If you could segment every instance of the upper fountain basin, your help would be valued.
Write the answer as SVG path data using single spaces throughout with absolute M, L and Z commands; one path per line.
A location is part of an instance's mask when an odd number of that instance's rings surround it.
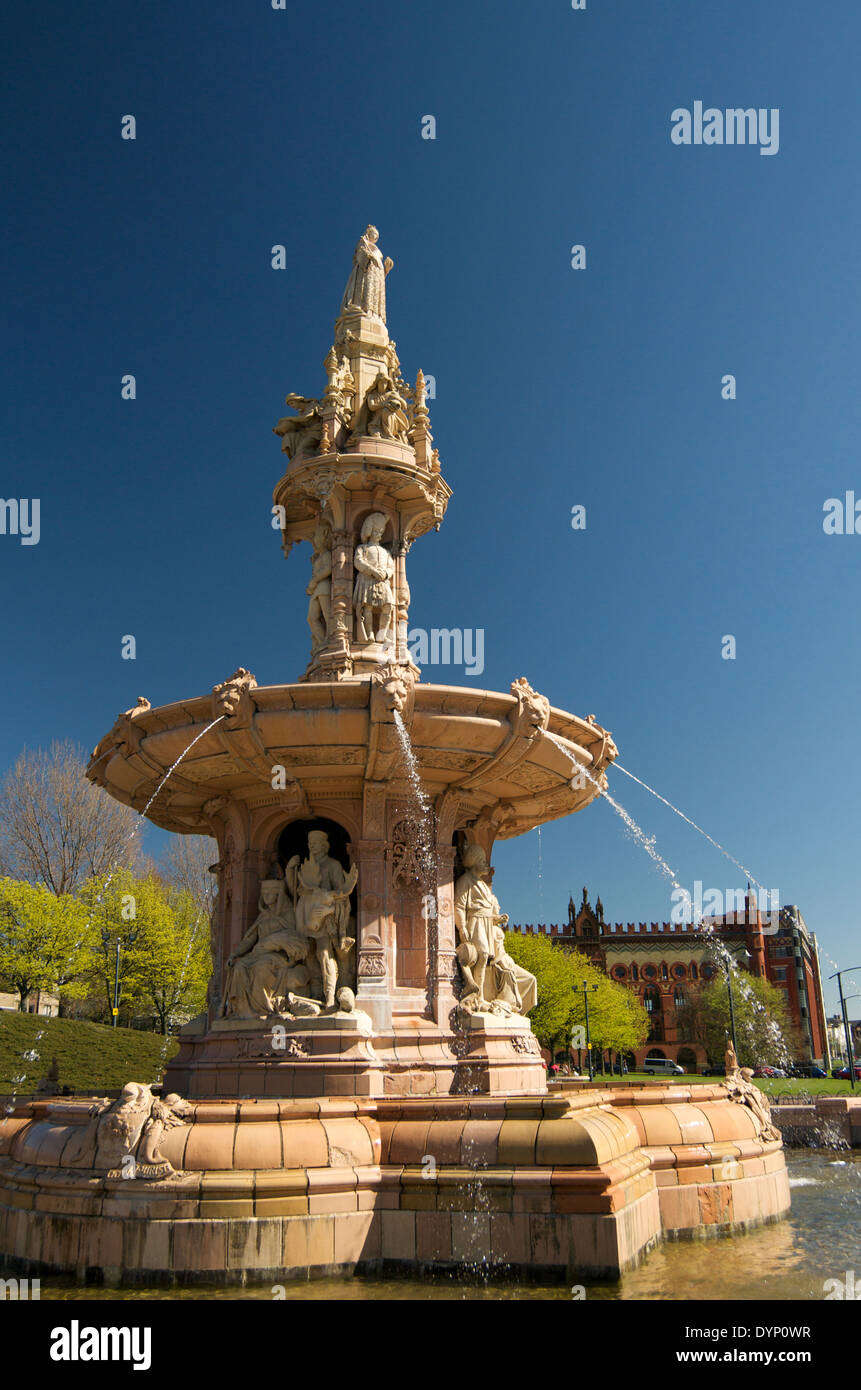
M 86 774 L 121 802 L 143 811 L 168 769 L 189 749 L 147 813 L 156 824 L 173 832 L 209 834 L 214 798 L 245 802 L 256 807 L 279 802 L 308 814 L 316 800 L 361 796 L 365 781 L 407 786 L 394 722 L 397 707 L 408 730 L 424 787 L 433 801 L 453 789 L 474 802 L 477 812 L 493 812 L 499 837 L 509 837 L 583 808 L 597 795 L 603 771 L 617 754 L 611 737 L 593 718 L 583 719 L 551 706 L 523 680 L 514 682 L 509 693 L 408 681 L 393 693 L 391 677 L 262 686 L 245 672 L 204 696 L 152 708 L 142 699 L 138 708 L 121 715 L 94 752 Z M 572 778 L 571 757 L 585 769 L 585 776 Z

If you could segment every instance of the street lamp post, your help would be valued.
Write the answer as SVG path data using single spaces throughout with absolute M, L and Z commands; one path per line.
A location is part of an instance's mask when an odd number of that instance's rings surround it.
M 724 963 L 725 967 L 729 1004 L 731 1037 L 734 1052 L 738 1057 L 738 1050 L 736 1034 L 736 1025 L 734 1003 L 734 998 L 732 989 L 731 972 L 731 962 L 728 955 Z M 744 953 L 750 960 L 750 953 L 745 950 Z
M 856 971 L 861 970 L 861 966 L 838 971 L 828 979 L 837 978 L 840 998 L 841 1010 L 843 1020 L 849 1073 L 850 1086 L 853 1092 L 855 1087 L 855 1066 L 851 1034 L 842 983 L 842 975 Z
M 856 993 L 852 995 L 844 996 L 844 1004 L 848 1004 L 852 1000 L 857 998 L 861 998 L 861 993 Z M 847 1020 L 844 1018 L 844 1029 L 846 1024 Z M 850 1035 L 851 1033 L 851 1023 L 850 1025 Z
M 119 996 L 119 981 L 121 946 L 119 935 L 116 941 L 115 968 L 115 974 L 112 1017 L 112 1027 L 116 1028 L 118 1024 Z M 102 934 L 103 944 L 107 952 L 110 940 L 110 934 L 107 929 L 103 929 Z M 133 931 L 127 935 L 127 945 L 133 944 L 137 933 Z
M 594 1078 L 594 1073 L 591 1049 L 590 1024 L 589 1014 L 588 995 L 590 986 L 587 981 L 583 980 L 583 990 L 585 1006 L 585 1018 L 586 1036 L 587 1058 L 590 1083 Z M 591 987 L 592 991 L 597 991 L 598 985 L 594 983 Z

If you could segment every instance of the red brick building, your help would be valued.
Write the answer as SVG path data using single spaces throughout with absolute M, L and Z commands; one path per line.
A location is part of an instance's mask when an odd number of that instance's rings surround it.
M 570 899 L 567 925 L 512 926 L 509 930 L 548 934 L 555 945 L 581 950 L 599 969 L 637 994 L 650 1017 L 649 1040 L 627 1060 L 639 1068 L 647 1057 L 670 1057 L 688 1070 L 699 1070 L 708 1062 L 702 1046 L 683 1034 L 679 1018 L 686 1004 L 694 1001 L 698 990 L 721 972 L 705 939 L 687 923 L 606 923 L 600 897 L 592 908 L 585 888 L 579 910 Z M 768 980 L 785 993 L 789 1016 L 801 1040 L 799 1061 L 810 1061 L 828 1067 L 829 1053 L 816 939 L 796 906 L 781 907 L 776 922 L 764 922 L 753 893 L 748 889 L 744 911 L 705 919 L 711 930 L 739 965 Z

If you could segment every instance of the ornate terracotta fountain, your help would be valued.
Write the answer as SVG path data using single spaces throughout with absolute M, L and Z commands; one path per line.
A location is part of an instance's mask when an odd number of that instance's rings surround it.
M 463 1264 L 483 1254 L 492 1263 L 607 1274 L 634 1264 L 662 1233 L 771 1220 L 789 1205 L 782 1151 L 742 1086 L 664 1087 L 547 1097 L 544 1068 L 527 1016 L 535 1001 L 535 980 L 505 955 L 502 913 L 487 868 L 495 842 L 581 809 L 598 793 L 616 746 L 599 724 L 555 708 L 521 676 L 505 693 L 424 683 L 409 653 L 407 560 L 413 541 L 442 524 L 450 496 L 432 440 L 423 374 L 409 385 L 386 327 L 385 282 L 389 269 L 370 226 L 357 247 L 318 398 L 287 396 L 294 413 L 274 426 L 288 460 L 271 509 L 286 555 L 301 540 L 312 545 L 307 600 L 312 654 L 302 677 L 290 684 L 261 685 L 242 667 L 207 694 L 153 709 L 145 699 L 121 716 L 94 752 L 87 776 L 173 833 L 210 834 L 218 843 L 218 899 L 211 926 L 213 973 L 206 1016 L 184 1028 L 160 1098 L 134 1084 L 116 1102 L 31 1102 L 0 1125 L 0 1230 L 10 1251 L 41 1269 L 101 1265 L 114 1277 L 271 1274 L 393 1262 Z M 72 1221 L 74 1253 L 51 1222 L 62 1215 Z
M 285 555 L 302 540 L 312 545 L 308 616 L 312 640 L 310 662 L 298 683 L 262 686 L 242 667 L 207 696 L 153 709 L 145 701 L 121 717 L 93 754 L 88 775 L 118 799 L 142 810 L 182 751 L 198 739 L 148 809 L 148 817 L 171 832 L 209 834 L 218 841 L 218 905 L 212 926 L 214 972 L 206 1026 L 184 1036 L 165 1083 L 187 1096 L 535 1094 L 544 1090 L 544 1069 L 520 999 L 497 998 L 495 952 L 489 951 L 482 989 L 464 991 L 472 927 L 457 928 L 455 894 L 467 845 L 479 846 L 489 860 L 495 838 L 516 835 L 584 807 L 598 792 L 591 780 L 573 778 L 566 750 L 597 780 L 617 750 L 598 724 L 555 709 L 521 677 L 504 693 L 423 683 L 408 650 L 408 554 L 415 539 L 440 527 L 451 494 L 433 447 L 423 374 L 407 384 L 385 322 L 385 264 L 371 227 L 359 243 L 325 368 L 328 381 L 319 399 L 288 395 L 295 413 L 276 424 L 288 468 L 274 490 L 273 524 L 279 526 Z M 347 948 L 330 949 L 332 921 L 314 933 L 297 922 L 311 899 L 301 880 L 310 831 L 326 833 L 329 892 L 356 878 L 340 911 Z M 431 814 L 416 807 L 404 754 L 406 732 Z M 279 925 L 297 934 L 293 950 L 285 936 L 266 952 L 265 931 Z M 274 1021 L 292 1041 L 280 1054 L 271 1047 Z M 333 1009 L 340 989 L 352 992 L 354 1007 Z M 275 896 L 282 880 L 281 907 L 263 906 L 261 895 Z

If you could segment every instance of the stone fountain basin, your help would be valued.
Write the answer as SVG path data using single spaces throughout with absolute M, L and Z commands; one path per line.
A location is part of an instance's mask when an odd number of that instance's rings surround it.
M 127 1179 L 107 1171 L 97 1143 L 80 1147 L 91 1104 L 85 1101 L 22 1102 L 0 1127 L 0 1246 L 31 1271 L 100 1268 L 111 1282 L 162 1279 L 244 1280 L 380 1269 L 481 1266 L 612 1279 L 639 1263 L 658 1241 L 740 1232 L 777 1219 L 789 1210 L 790 1194 L 781 1143 L 764 1138 L 755 1115 L 718 1086 L 609 1088 L 559 1097 L 460 1097 L 196 1102 L 186 1123 L 165 1133 L 159 1151 L 178 1171 L 163 1180 Z
M 261 794 L 273 795 L 273 768 L 284 767 L 289 788 L 303 792 L 309 801 L 332 794 L 361 796 L 364 780 L 406 784 L 401 752 L 391 711 L 382 704 L 379 686 L 366 678 L 340 681 L 253 687 L 248 708 L 209 730 L 187 754 L 147 815 L 163 828 L 183 833 L 211 833 L 205 804 L 216 797 L 258 802 Z M 506 805 L 498 836 L 505 838 L 584 808 L 598 793 L 588 778 L 583 788 L 572 788 L 569 758 L 549 735 L 553 735 L 592 777 L 598 778 L 617 752 L 610 738 L 600 725 L 551 706 L 544 728 L 518 718 L 519 704 L 513 694 L 416 682 L 404 714 L 424 787 L 433 799 L 456 787 L 474 799 L 479 809 Z M 211 695 L 123 715 L 95 751 L 87 774 L 120 801 L 141 811 L 168 770 L 219 712 Z

